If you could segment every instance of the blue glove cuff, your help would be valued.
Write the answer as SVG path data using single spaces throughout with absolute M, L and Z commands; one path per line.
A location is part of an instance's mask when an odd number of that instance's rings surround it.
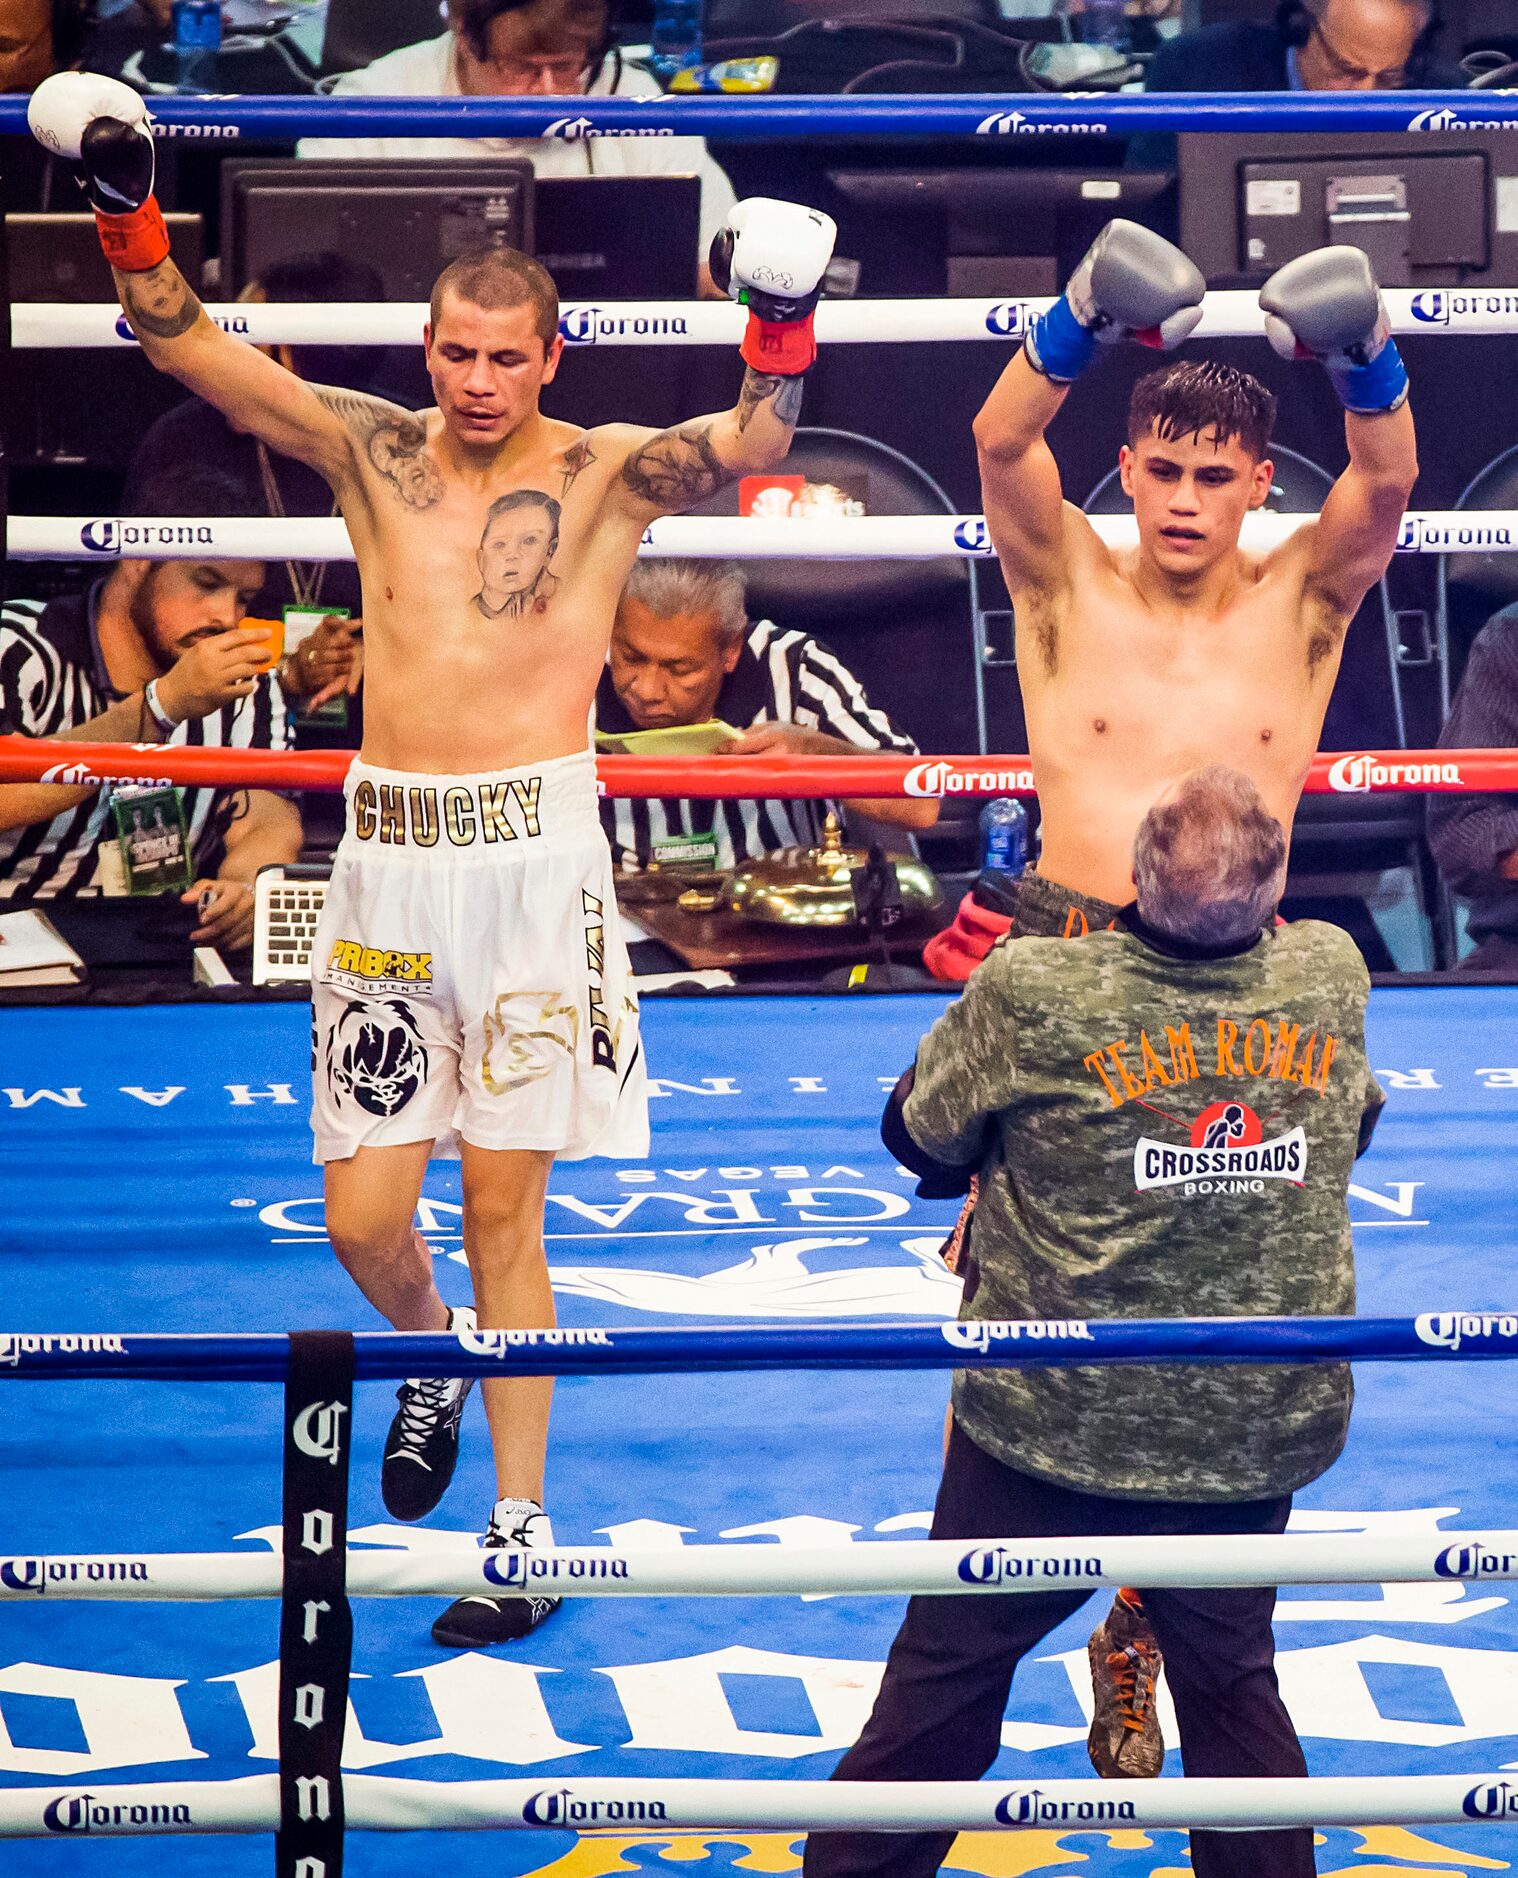
M 1366 365 L 1330 374 L 1341 403 L 1355 414 L 1374 414 L 1388 412 L 1398 407 L 1407 396 L 1409 388 L 1408 374 L 1395 341 L 1389 338 L 1377 356 Z
M 1028 348 L 1034 365 L 1054 382 L 1072 383 L 1092 361 L 1098 343 L 1094 335 L 1078 321 L 1065 298 L 1061 296 L 1050 309 L 1036 320 L 1028 335 Z

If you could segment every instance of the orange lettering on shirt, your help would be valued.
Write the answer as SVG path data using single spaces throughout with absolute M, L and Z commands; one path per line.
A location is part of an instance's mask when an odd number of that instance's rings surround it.
M 1083 1065 L 1100 1077 L 1113 1106 L 1122 1107 L 1123 1099 L 1107 1074 L 1102 1061 L 1104 1051 L 1098 1050 L 1083 1058 Z
M 1121 1053 L 1129 1047 L 1125 1041 L 1116 1041 L 1107 1047 L 1107 1053 L 1117 1069 L 1123 1087 L 1128 1097 L 1135 1098 L 1144 1095 L 1146 1085 L 1139 1083 L 1124 1064 Z
M 1274 1079 L 1291 1079 L 1296 1048 L 1300 1029 L 1300 1025 L 1292 1025 L 1288 1031 L 1286 1022 L 1283 1018 L 1279 1024 L 1269 1075 Z
M 1145 1073 L 1144 1088 L 1146 1092 L 1157 1084 L 1168 1087 L 1172 1079 L 1152 1047 L 1145 1031 L 1141 1031 L 1140 1045 L 1141 1059 Z
M 1191 1038 L 1189 1023 L 1183 1023 L 1178 1031 L 1166 1026 L 1165 1035 L 1170 1054 L 1173 1081 L 1179 1082 L 1198 1078 L 1200 1073 Z
M 1301 1063 L 1294 1078 L 1302 1087 L 1311 1089 L 1314 1085 L 1314 1070 L 1317 1045 L 1317 1034 L 1315 1030 L 1308 1037 Z
M 1226 1019 L 1219 1019 L 1217 1029 L 1217 1074 L 1237 1076 L 1242 1073 L 1234 1054 L 1234 1048 L 1238 1035 L 1238 1024 Z
M 1326 1095 L 1326 1088 L 1331 1065 L 1337 1052 L 1338 1040 L 1331 1035 L 1325 1035 L 1317 1079 L 1313 1085 L 1320 1095 Z
M 1244 1060 L 1247 1073 L 1256 1077 L 1265 1075 L 1270 1065 L 1272 1052 L 1272 1035 L 1268 1021 L 1258 1018 L 1252 1021 L 1246 1034 L 1244 1049 Z M 1257 1062 L 1255 1045 L 1258 1039 L 1259 1045 Z
M 1066 939 L 1085 936 L 1089 933 L 1089 925 L 1083 910 L 1071 905 L 1067 911 L 1067 916 L 1062 937 Z

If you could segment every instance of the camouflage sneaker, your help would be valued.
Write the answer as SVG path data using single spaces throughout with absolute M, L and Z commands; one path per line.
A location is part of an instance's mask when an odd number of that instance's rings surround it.
M 1097 1773 L 1104 1778 L 1157 1778 L 1161 1773 L 1165 1749 L 1156 1706 L 1156 1686 L 1164 1664 L 1162 1654 L 1136 1594 L 1125 1591 L 1118 1594 L 1104 1623 L 1091 1636 L 1088 1645 L 1094 1700 L 1094 1717 L 1088 1738 L 1088 1754 Z

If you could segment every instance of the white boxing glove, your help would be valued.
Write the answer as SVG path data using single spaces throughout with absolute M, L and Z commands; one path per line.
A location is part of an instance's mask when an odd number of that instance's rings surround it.
M 143 96 L 118 79 L 92 73 L 65 71 L 46 78 L 30 96 L 27 112 L 28 125 L 38 142 L 55 154 L 78 162 L 82 156 L 81 144 L 84 132 L 96 118 L 107 117 L 139 128 L 151 145 L 150 119 Z
M 825 213 L 780 200 L 760 197 L 738 202 L 711 244 L 709 263 L 714 281 L 725 293 L 749 309 L 750 321 L 741 352 L 746 362 L 759 371 L 790 376 L 806 370 L 816 357 L 812 320 L 836 237 L 836 224 Z

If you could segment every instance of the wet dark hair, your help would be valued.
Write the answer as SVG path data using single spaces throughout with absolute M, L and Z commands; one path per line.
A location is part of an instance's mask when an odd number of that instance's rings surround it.
M 1152 432 L 1165 442 L 1208 435 L 1218 445 L 1234 439 L 1258 462 L 1267 455 L 1276 417 L 1277 399 L 1261 382 L 1248 373 L 1214 361 L 1174 362 L 1141 378 L 1132 389 L 1128 420 L 1128 440 L 1131 447 Z
M 430 321 L 436 329 L 445 292 L 452 291 L 465 301 L 488 310 L 529 306 L 533 309 L 535 329 L 547 352 L 558 333 L 559 297 L 552 278 L 539 263 L 509 246 L 472 249 L 449 263 L 438 277 L 431 292 Z

